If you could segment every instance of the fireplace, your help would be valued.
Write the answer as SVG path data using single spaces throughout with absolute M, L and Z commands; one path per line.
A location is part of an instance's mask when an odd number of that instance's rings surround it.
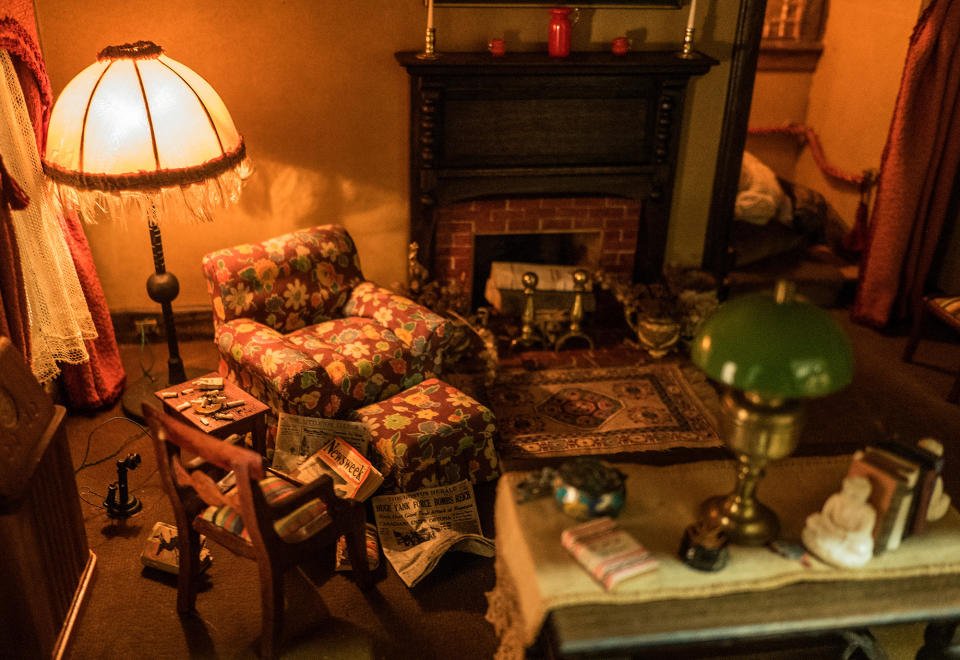
M 513 53 L 493 59 L 486 53 L 445 53 L 436 60 L 419 59 L 414 52 L 396 53 L 397 61 L 408 70 L 410 85 L 410 207 L 411 241 L 419 244 L 419 259 L 436 280 L 461 282 L 476 292 L 477 237 L 496 236 L 513 243 L 528 235 L 575 234 L 574 241 L 595 241 L 595 266 L 647 282 L 658 276 L 663 266 L 686 89 L 689 77 L 706 73 L 717 61 L 698 53 L 686 60 L 672 51 L 636 51 L 620 57 L 603 52 L 575 53 L 566 58 L 551 58 L 542 53 Z
M 436 246 L 433 275 L 442 281 L 461 283 L 473 309 L 483 304 L 484 285 L 493 261 L 511 261 L 578 266 L 592 272 L 599 268 L 613 274 L 630 277 L 634 270 L 641 202 L 632 199 L 609 197 L 538 197 L 534 198 L 490 199 L 456 203 L 436 209 Z

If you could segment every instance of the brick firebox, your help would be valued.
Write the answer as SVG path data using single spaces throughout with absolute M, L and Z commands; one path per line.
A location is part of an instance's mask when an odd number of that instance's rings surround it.
M 588 265 L 628 277 L 633 273 L 641 205 L 639 200 L 611 197 L 565 197 L 559 198 L 488 199 L 450 204 L 436 210 L 436 246 L 434 276 L 441 282 L 461 282 L 469 301 L 472 285 L 475 236 L 550 233 L 599 233 L 597 263 Z

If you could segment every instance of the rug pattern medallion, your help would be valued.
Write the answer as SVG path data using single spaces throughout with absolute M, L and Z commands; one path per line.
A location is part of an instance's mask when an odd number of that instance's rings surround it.
M 497 417 L 501 438 L 497 449 L 503 458 L 526 458 L 618 453 L 669 449 L 675 447 L 715 447 L 721 445 L 711 403 L 716 395 L 702 377 L 693 384 L 676 363 L 643 366 L 576 369 L 553 369 L 538 371 L 513 370 L 502 372 L 495 387 L 490 390 L 491 406 Z

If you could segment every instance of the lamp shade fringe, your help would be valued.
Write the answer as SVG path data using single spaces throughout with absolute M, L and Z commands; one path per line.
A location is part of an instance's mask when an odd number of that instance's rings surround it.
M 82 188 L 48 178 L 48 183 L 54 200 L 60 210 L 75 211 L 87 222 L 94 223 L 105 218 L 125 225 L 129 218 L 136 222 L 152 216 L 159 222 L 208 222 L 213 220 L 214 213 L 237 202 L 245 182 L 254 173 L 250 159 L 244 158 L 234 166 L 214 177 L 190 184 L 164 186 L 147 190 L 109 190 Z

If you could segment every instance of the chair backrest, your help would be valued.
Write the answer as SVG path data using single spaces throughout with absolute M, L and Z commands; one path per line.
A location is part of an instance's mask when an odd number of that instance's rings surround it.
M 316 499 L 325 513 L 323 519 L 314 521 L 321 527 L 332 522 L 330 533 L 316 535 L 317 544 L 327 543 L 351 528 L 352 509 L 362 506 L 355 502 L 338 498 L 333 489 L 332 479 L 325 475 L 304 486 L 285 485 L 283 501 L 270 504 L 260 482 L 266 476 L 263 458 L 255 452 L 217 439 L 145 403 L 142 412 L 150 428 L 163 487 L 173 506 L 178 528 L 189 529 L 195 519 L 208 506 L 229 506 L 242 518 L 244 534 L 249 538 L 249 548 L 245 550 L 229 535 L 215 539 L 236 551 L 263 557 L 271 555 L 287 563 L 291 549 L 298 536 L 282 537 L 306 522 L 294 513 L 300 507 Z M 225 496 L 211 477 L 199 469 L 191 471 L 180 457 L 183 450 L 210 464 L 235 473 L 236 489 L 235 496 Z M 305 525 L 302 532 L 315 529 Z M 363 528 L 362 513 L 359 528 Z
M 145 403 L 143 407 L 144 417 L 150 428 L 162 485 L 171 501 L 178 526 L 182 529 L 189 529 L 193 521 L 207 506 L 220 504 L 224 501 L 213 479 L 200 470 L 190 471 L 181 458 L 180 454 L 184 451 L 224 470 L 233 470 L 238 473 L 237 484 L 239 489 L 249 490 L 249 479 L 262 479 L 264 475 L 263 459 L 253 451 L 216 439 L 188 425 Z M 246 475 L 246 480 L 241 480 L 240 474 Z
M 203 257 L 202 266 L 213 305 L 215 326 L 236 318 L 249 318 L 282 332 L 287 332 L 342 316 L 342 310 L 353 288 L 364 280 L 355 244 L 344 227 L 337 225 L 323 225 L 282 235 L 259 243 L 241 245 L 213 252 Z

